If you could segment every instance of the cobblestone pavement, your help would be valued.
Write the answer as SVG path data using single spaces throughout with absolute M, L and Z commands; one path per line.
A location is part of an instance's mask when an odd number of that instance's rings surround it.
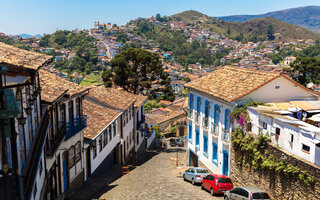
M 113 200 L 154 200 L 195 200 L 199 199 L 203 200 L 208 198 L 213 199 L 223 199 L 222 195 L 218 197 L 217 196 L 211 197 L 209 192 L 201 190 L 200 186 L 194 186 L 189 182 L 185 182 L 182 177 L 184 169 L 179 169 L 169 160 L 176 157 L 176 151 L 171 149 L 171 150 L 164 151 L 157 155 L 140 166 L 137 166 L 133 171 L 110 184 L 107 192 L 100 197 L 100 199 Z M 179 155 L 181 157 L 185 156 L 185 152 L 180 152 Z

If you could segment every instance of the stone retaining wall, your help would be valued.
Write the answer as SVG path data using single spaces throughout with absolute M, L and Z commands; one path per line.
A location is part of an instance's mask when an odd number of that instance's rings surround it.
M 302 170 L 306 170 L 308 174 L 313 176 L 316 178 L 316 182 L 314 186 L 310 186 L 305 183 L 297 177 L 289 178 L 282 175 L 272 174 L 267 171 L 257 171 L 244 164 L 245 165 L 239 166 L 236 162 L 236 155 L 233 149 L 232 150 L 231 159 L 230 176 L 234 182 L 234 186 L 245 186 L 247 185 L 256 186 L 267 191 L 272 195 L 273 199 L 280 200 L 280 199 L 287 200 L 298 200 L 302 199 L 315 200 L 320 200 L 320 167 L 313 164 L 305 161 L 293 155 L 289 154 L 278 147 L 270 143 L 269 148 L 268 148 L 271 154 L 278 158 L 280 158 L 283 153 L 286 157 L 285 162 L 294 166 L 298 166 Z

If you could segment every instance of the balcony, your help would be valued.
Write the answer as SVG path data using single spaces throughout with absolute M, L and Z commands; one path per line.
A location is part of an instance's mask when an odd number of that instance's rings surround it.
M 66 126 L 66 135 L 65 140 L 67 140 L 72 137 L 76 134 L 81 131 L 85 128 L 87 127 L 87 117 L 86 115 L 82 115 L 81 117 L 76 119 L 72 122 L 68 122 Z
M 189 120 L 192 120 L 193 112 L 192 114 L 193 110 L 188 108 L 187 109 L 187 114 L 188 112 L 187 116 Z
M 195 123 L 200 124 L 200 113 L 197 113 L 196 111 L 195 116 Z
M 218 124 L 214 124 L 212 121 L 211 126 L 211 134 L 212 132 L 213 136 L 218 137 L 219 135 L 219 128 Z
M 63 140 L 63 139 L 66 134 L 66 126 L 65 122 L 61 121 L 58 122 L 59 126 L 58 130 L 56 134 L 52 140 L 48 140 L 48 147 L 46 153 L 47 156 L 49 157 L 53 156 L 59 146 Z
M 42 117 L 40 125 L 36 134 L 29 152 L 25 167 L 23 173 L 22 172 L 24 191 L 24 197 L 29 200 L 33 187 L 34 180 L 36 176 L 37 168 L 39 161 L 43 148 L 42 148 L 44 143 L 47 130 L 49 123 L 49 117 L 47 109 Z
M 225 130 L 224 128 L 222 138 L 223 142 L 225 142 L 227 144 L 231 143 L 230 142 L 230 134 L 229 130 Z
M 204 117 L 203 117 L 202 122 L 202 127 L 207 130 L 208 130 L 208 125 L 209 119 Z

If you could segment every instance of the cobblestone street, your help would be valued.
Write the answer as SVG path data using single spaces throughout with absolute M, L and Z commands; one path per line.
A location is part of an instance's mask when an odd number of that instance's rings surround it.
M 184 169 L 179 169 L 172 163 L 170 163 L 170 158 L 176 158 L 176 151 L 172 149 L 170 150 L 161 152 L 140 166 L 137 166 L 133 171 L 110 184 L 106 190 L 108 190 L 99 198 L 102 199 L 126 200 L 124 199 L 140 200 L 144 199 L 148 200 L 157 199 L 165 200 L 200 199 L 223 199 L 223 196 L 215 197 L 211 197 L 210 193 L 206 191 L 202 191 L 199 185 L 195 186 L 188 182 L 185 182 L 182 177 Z M 179 152 L 179 157 L 186 157 L 184 152 Z

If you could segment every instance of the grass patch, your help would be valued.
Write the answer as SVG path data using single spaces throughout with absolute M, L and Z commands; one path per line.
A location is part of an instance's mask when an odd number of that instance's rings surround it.
M 101 79 L 101 73 L 97 74 L 96 73 L 92 73 L 88 75 L 81 81 L 80 85 L 87 86 L 92 85 L 96 85 L 103 84 L 102 80 Z

